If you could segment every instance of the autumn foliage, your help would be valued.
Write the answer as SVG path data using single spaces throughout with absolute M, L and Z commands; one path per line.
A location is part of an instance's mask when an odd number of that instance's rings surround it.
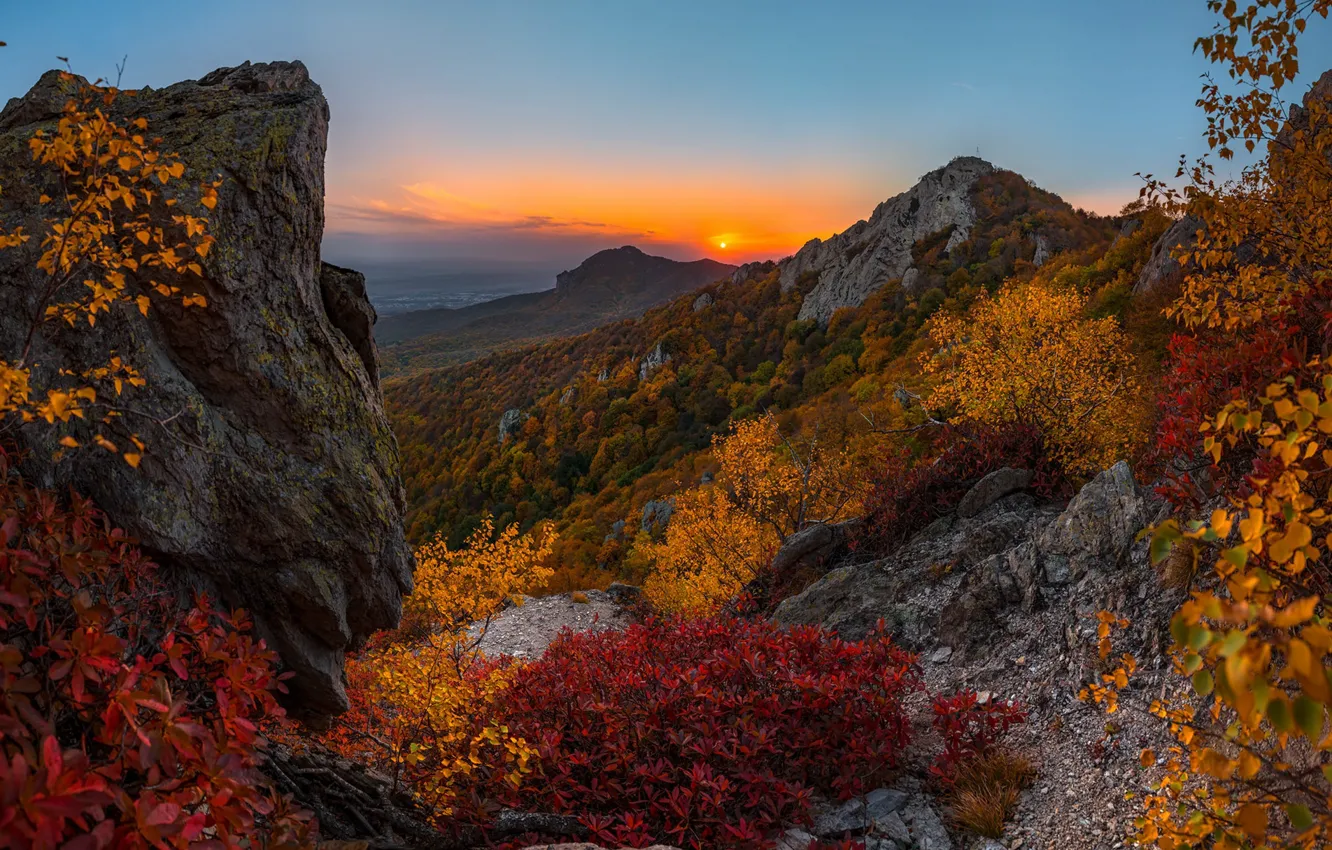
M 130 409 L 119 401 L 126 389 L 143 385 L 143 378 L 124 352 L 108 351 L 106 362 L 77 373 L 65 371 L 47 376 L 45 385 L 34 385 L 34 343 L 44 322 L 62 322 L 71 327 L 95 325 L 99 317 L 115 309 L 136 309 L 146 316 L 154 300 L 172 299 L 187 307 L 207 305 L 196 284 L 202 273 L 200 262 L 214 244 L 205 219 L 190 213 L 165 191 L 169 183 L 184 177 L 184 164 L 149 135 L 145 118 L 119 124 L 110 114 L 113 103 L 133 94 L 80 81 L 66 72 L 60 79 L 72 92 L 53 131 L 39 130 L 29 144 L 34 165 L 33 182 L 53 193 L 40 195 L 39 204 L 50 211 L 40 233 L 0 232 L 0 249 L 14 249 L 35 238 L 41 247 L 29 285 L 36 295 L 29 331 L 15 362 L 0 361 L 0 415 L 62 424 L 64 449 L 77 449 L 86 444 L 120 454 L 132 466 L 138 465 L 145 447 L 133 424 L 123 424 Z M 200 185 L 194 194 L 199 205 L 210 210 L 217 204 L 217 182 Z M 80 420 L 89 424 L 82 431 L 71 427 Z
M 9 455 L 0 452 L 0 847 L 146 848 L 262 845 L 272 847 L 302 847 L 308 832 L 307 817 L 256 779 L 260 722 L 282 718 L 274 693 L 281 689 L 273 653 L 249 636 L 245 613 L 223 614 L 202 597 L 185 610 L 156 578 L 154 565 L 88 502 L 74 495 L 66 506 L 54 494 L 32 488 L 19 479 Z
M 842 799 L 881 786 L 900 763 L 911 732 L 902 701 L 920 684 L 913 658 L 880 633 L 852 643 L 812 627 L 783 630 L 768 622 L 716 618 L 652 620 L 621 631 L 561 636 L 540 659 L 515 668 L 497 708 L 497 721 L 535 748 L 533 771 L 515 784 L 493 778 L 486 795 L 518 809 L 575 814 L 591 833 L 590 840 L 609 846 L 642 846 L 663 841 L 687 848 L 759 847 L 770 830 L 784 823 L 808 823 L 814 791 Z

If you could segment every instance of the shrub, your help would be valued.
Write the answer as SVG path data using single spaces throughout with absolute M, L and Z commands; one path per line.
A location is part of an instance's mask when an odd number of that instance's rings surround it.
M 222 614 L 201 597 L 189 611 L 178 608 L 154 576 L 154 564 L 86 500 L 74 495 L 66 507 L 51 493 L 28 487 L 16 474 L 9 455 L 0 450 L 0 847 L 187 847 L 211 838 L 217 846 L 299 846 L 306 840 L 307 817 L 255 779 L 261 721 L 282 717 L 273 692 L 281 688 L 272 653 L 249 636 L 245 613 Z
M 1050 457 L 1040 431 L 1033 425 L 986 426 L 969 423 L 961 427 L 951 428 L 941 436 L 942 448 L 913 463 L 909 454 L 903 451 L 892 457 L 872 476 L 868 495 L 864 498 L 865 520 L 856 545 L 880 551 L 891 550 L 936 519 L 952 510 L 976 481 L 990 472 L 1006 466 L 1030 469 L 1034 474 L 1032 489 L 1047 498 L 1063 490 L 1069 482 L 1060 463 Z
M 998 749 L 964 762 L 957 769 L 950 794 L 952 818 L 959 824 L 980 835 L 991 838 L 998 838 L 1003 834 L 1004 826 L 1016 809 L 1021 792 L 1035 776 L 1035 768 L 1026 757 L 1003 749 Z
M 1011 727 L 1026 720 L 1026 713 L 1015 702 L 992 700 L 982 703 L 975 692 L 964 691 L 952 696 L 936 696 L 932 704 L 933 715 L 932 724 L 944 741 L 944 746 L 930 770 L 946 787 L 954 787 L 963 766 L 971 761 L 991 754 L 998 743 Z
M 852 644 L 811 626 L 784 631 L 770 623 L 718 617 L 700 620 L 654 619 L 622 631 L 560 636 L 541 659 L 513 669 L 503 699 L 495 701 L 496 721 L 535 746 L 536 770 L 516 783 L 493 780 L 474 794 L 515 808 L 577 815 L 590 832 L 589 840 L 612 846 L 644 846 L 655 840 L 690 848 L 754 847 L 777 825 L 809 821 L 814 790 L 846 798 L 878 786 L 898 764 L 911 730 L 901 702 L 920 682 L 913 658 L 880 633 Z

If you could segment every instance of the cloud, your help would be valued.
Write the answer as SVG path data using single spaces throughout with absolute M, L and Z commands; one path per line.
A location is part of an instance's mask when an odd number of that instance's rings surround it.
M 951 86 L 964 89 L 968 91 L 976 91 L 977 87 L 972 84 L 964 82 L 951 82 Z

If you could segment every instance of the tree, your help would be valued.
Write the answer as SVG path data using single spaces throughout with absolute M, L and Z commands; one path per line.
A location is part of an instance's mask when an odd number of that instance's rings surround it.
M 854 514 L 865 485 L 846 448 L 822 439 L 817 428 L 805 439 L 784 437 L 773 415 L 740 422 L 729 435 L 714 440 L 713 455 L 718 467 L 714 484 L 691 488 L 679 494 L 662 542 L 647 542 L 644 556 L 656 566 L 644 586 L 647 597 L 663 610 L 699 612 L 713 610 L 732 598 L 765 567 L 784 538 L 816 522 L 834 522 Z
M 987 424 L 1032 423 L 1044 433 L 1054 455 L 1071 473 L 1093 473 L 1110 465 L 1137 443 L 1142 433 L 1141 415 L 1133 403 L 1139 392 L 1131 341 L 1113 318 L 1086 318 L 1087 299 L 1076 291 L 1040 283 L 1025 285 L 1009 283 L 994 298 L 981 293 L 968 315 L 942 314 L 931 320 L 929 334 L 939 350 L 924 357 L 925 370 L 941 376 L 928 403 L 933 410 L 956 410 L 955 416 Z
M 177 199 L 166 195 L 166 186 L 184 175 L 184 165 L 175 155 L 161 151 L 159 140 L 147 138 L 148 123 L 143 117 L 122 125 L 110 116 L 111 107 L 126 91 L 78 81 L 72 74 L 62 73 L 60 81 L 76 90 L 65 105 L 54 132 L 38 131 L 29 143 L 34 163 L 50 170 L 46 185 L 59 187 L 57 196 L 41 195 L 38 202 L 51 210 L 41 233 L 31 235 L 20 228 L 0 234 L 0 250 L 16 248 L 37 237 L 41 249 L 31 286 L 36 294 L 28 332 L 16 361 L 0 360 L 0 419 L 11 417 L 23 422 L 67 423 L 96 416 L 105 427 L 127 412 L 115 403 L 127 387 L 142 386 L 145 381 L 134 366 L 113 350 L 104 364 L 76 373 L 61 373 L 47 386 L 33 386 L 33 346 L 41 324 L 54 321 L 94 327 L 99 316 L 115 309 L 136 309 L 147 315 L 153 298 L 178 298 L 185 307 L 206 306 L 206 298 L 175 283 L 201 278 L 200 261 L 214 244 L 204 219 L 179 210 Z M 101 427 L 92 430 L 91 442 L 108 451 L 120 452 L 129 464 L 137 467 L 145 443 L 131 430 L 118 446 Z M 216 205 L 218 181 L 199 188 L 199 202 L 210 210 Z M 80 440 L 68 434 L 61 441 L 66 448 L 79 448 Z

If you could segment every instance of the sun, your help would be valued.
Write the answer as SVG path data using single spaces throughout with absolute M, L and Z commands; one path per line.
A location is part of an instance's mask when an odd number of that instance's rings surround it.
M 720 242 L 720 248 L 724 249 L 727 247 L 727 243 L 723 241 L 724 242 Z

